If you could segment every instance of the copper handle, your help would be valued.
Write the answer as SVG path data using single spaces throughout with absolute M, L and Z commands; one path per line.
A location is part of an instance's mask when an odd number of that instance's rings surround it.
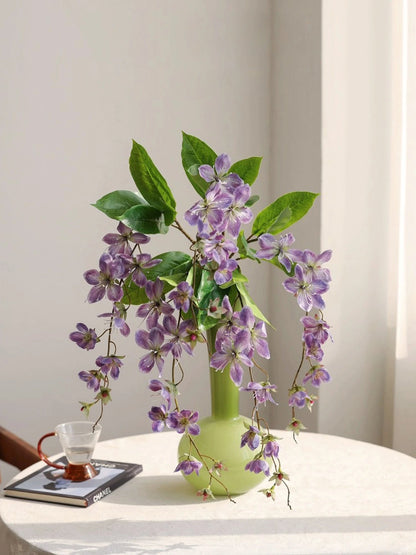
M 41 448 L 41 445 L 44 440 L 49 437 L 56 436 L 56 432 L 51 432 L 44 435 L 40 438 L 38 442 L 37 449 L 39 456 L 44 462 L 50 466 L 54 467 L 58 469 L 64 469 L 67 468 L 63 465 L 59 465 L 52 462 L 51 462 L 43 452 Z

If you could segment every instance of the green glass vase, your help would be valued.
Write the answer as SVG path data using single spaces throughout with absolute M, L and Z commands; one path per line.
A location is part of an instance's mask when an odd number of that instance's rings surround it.
M 251 420 L 239 414 L 239 388 L 231 381 L 228 368 L 221 372 L 210 368 L 211 406 L 211 416 L 198 421 L 200 428 L 200 434 L 191 438 L 195 446 L 191 442 L 189 437 L 183 435 L 178 448 L 178 457 L 180 462 L 189 455 L 206 464 L 211 468 L 215 461 L 220 461 L 226 470 L 222 470 L 217 480 L 213 479 L 211 483 L 211 491 L 216 496 L 242 494 L 259 485 L 265 478 L 264 473 L 258 474 L 245 470 L 246 464 L 253 459 L 256 453 L 246 446 L 240 447 L 241 437 L 247 430 L 246 424 L 251 425 Z M 200 470 L 198 475 L 194 472 L 188 475 L 183 474 L 186 480 L 198 490 L 206 488 L 209 482 L 209 474 L 204 465 Z M 209 352 L 213 353 L 215 341 L 216 328 L 211 328 L 207 333 Z

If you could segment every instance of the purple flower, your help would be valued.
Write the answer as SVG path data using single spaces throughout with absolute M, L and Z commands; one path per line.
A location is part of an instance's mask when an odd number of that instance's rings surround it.
M 185 409 L 179 412 L 177 411 L 171 413 L 167 419 L 167 423 L 168 427 L 175 430 L 179 433 L 183 433 L 186 432 L 192 435 L 198 435 L 200 431 L 199 425 L 197 423 L 200 414 L 196 411 L 192 411 Z
M 235 385 L 240 386 L 242 381 L 243 373 L 243 369 L 242 364 L 252 367 L 253 364 L 247 353 L 250 348 L 250 335 L 249 331 L 243 329 L 238 332 L 235 337 L 228 336 L 224 336 L 219 346 L 219 350 L 212 355 L 210 361 L 210 366 L 215 369 L 222 371 L 230 364 L 230 376 Z
M 106 234 L 103 238 L 104 242 L 110 245 L 108 251 L 113 257 L 117 254 L 123 254 L 130 255 L 132 251 L 128 241 L 130 241 L 136 244 L 144 244 L 150 241 L 149 237 L 139 232 L 133 233 L 132 229 L 131 229 L 121 222 L 117 226 L 118 233 L 112 233 Z
M 125 267 L 121 258 L 113 258 L 109 253 L 105 253 L 100 256 L 99 265 L 100 270 L 89 270 L 84 273 L 84 278 L 88 284 L 93 285 L 88 295 L 87 302 L 94 303 L 101 300 L 107 294 L 109 301 L 117 302 L 121 300 L 123 296 L 123 290 L 121 285 L 116 281 L 125 275 Z
M 237 314 L 238 321 L 241 326 L 242 327 L 250 331 L 251 341 L 253 347 L 258 354 L 262 357 L 268 359 L 270 358 L 270 353 L 267 341 L 266 339 L 267 335 L 265 323 L 261 321 L 256 322 L 256 319 L 250 307 L 246 306 Z
M 88 328 L 84 323 L 77 323 L 76 327 L 78 331 L 72 332 L 69 336 L 70 340 L 74 341 L 80 348 L 88 350 L 94 349 L 95 345 L 99 340 L 94 329 Z
M 266 457 L 278 457 L 279 450 L 279 446 L 277 442 L 275 440 L 271 440 L 266 442 L 263 452 Z
M 304 339 L 306 348 L 305 353 L 306 357 L 313 359 L 320 362 L 324 355 L 323 351 L 320 344 L 313 335 L 309 334 Z
M 169 293 L 168 298 L 170 300 L 172 300 L 177 310 L 181 310 L 185 313 L 189 311 L 191 299 L 193 295 L 193 289 L 187 282 L 183 281 L 178 284 L 176 288 Z
M 113 307 L 113 312 L 109 313 L 105 313 L 98 315 L 98 317 L 111 318 L 113 323 L 114 327 L 119 330 L 122 335 L 126 337 L 130 334 L 130 329 L 128 325 L 125 320 L 126 315 L 127 311 L 122 303 L 116 303 Z
M 150 420 L 152 420 L 152 429 L 154 432 L 158 432 L 162 431 L 165 426 L 167 417 L 166 407 L 163 405 L 159 407 L 154 405 L 151 409 L 148 413 Z
M 331 281 L 330 271 L 326 268 L 322 268 L 321 264 L 330 260 L 332 255 L 332 250 L 327 250 L 318 255 L 309 250 L 303 251 L 293 251 L 295 260 L 301 264 L 304 270 L 305 276 L 309 277 L 313 280 L 321 280 L 327 282 Z
M 98 379 L 95 371 L 82 371 L 78 373 L 79 378 L 83 381 L 87 383 L 87 388 L 93 389 L 96 393 L 99 390 L 100 386 L 100 380 Z
M 144 287 L 148 281 L 146 276 L 144 270 L 151 268 L 157 265 L 161 262 L 161 259 L 152 259 L 150 254 L 144 253 L 138 255 L 132 259 L 131 266 L 133 270 L 131 276 L 134 283 L 140 287 Z
M 298 304 L 305 312 L 309 312 L 314 307 L 315 307 L 321 310 L 325 307 L 325 303 L 320 295 L 328 290 L 328 285 L 326 282 L 319 280 L 312 280 L 312 276 L 306 276 L 301 266 L 297 264 L 295 268 L 295 277 L 286 279 L 283 284 L 284 288 L 288 291 L 294 294 L 297 299 Z
M 303 381 L 304 384 L 310 381 L 313 386 L 318 387 L 320 386 L 322 382 L 326 382 L 330 381 L 330 375 L 326 369 L 322 365 L 318 365 L 311 368 L 306 375 Z
M 254 426 L 250 426 L 248 430 L 241 437 L 241 442 L 240 447 L 244 447 L 246 445 L 252 450 L 256 450 L 258 447 L 260 443 L 260 434 L 259 430 L 255 427 Z
M 204 258 L 200 260 L 202 265 L 206 265 L 208 262 L 213 261 L 220 265 L 223 260 L 228 260 L 231 254 L 238 252 L 238 248 L 234 241 L 229 239 L 226 239 L 223 233 L 219 233 L 216 229 L 209 233 L 199 233 L 199 240 L 200 247 L 204 255 Z
M 240 231 L 241 223 L 248 224 L 253 218 L 252 210 L 245 205 L 250 197 L 251 189 L 249 185 L 243 184 L 234 189 L 231 203 L 225 208 L 223 217 L 224 227 L 233 237 L 237 237 Z
M 252 391 L 258 403 L 266 405 L 267 400 L 277 405 L 278 404 L 272 397 L 270 391 L 277 391 L 277 386 L 273 385 L 268 382 L 263 382 L 259 383 L 255 382 L 249 382 L 246 388 L 241 388 L 242 391 Z
M 169 352 L 170 347 L 162 344 L 164 340 L 164 336 L 160 329 L 155 327 L 148 332 L 144 330 L 138 330 L 135 335 L 136 344 L 143 348 L 150 351 L 150 352 L 139 360 L 139 369 L 144 372 L 147 373 L 151 371 L 155 364 L 159 371 L 159 375 L 161 375 L 164 364 L 164 356 Z
M 289 247 L 294 243 L 295 239 L 291 233 L 285 234 L 278 239 L 271 234 L 265 233 L 259 237 L 258 241 L 261 248 L 257 251 L 257 257 L 268 260 L 275 258 L 277 256 L 278 261 L 283 265 L 287 272 L 291 271 L 293 257 L 291 255 L 292 251 Z
M 199 475 L 199 471 L 202 467 L 203 466 L 201 462 L 195 460 L 191 460 L 187 459 L 185 460 L 180 462 L 175 469 L 175 472 L 182 471 L 185 475 L 189 475 L 193 472 L 194 472 L 198 475 Z
M 329 334 L 326 330 L 330 328 L 327 323 L 323 320 L 319 319 L 315 317 L 306 316 L 300 319 L 304 327 L 304 340 L 309 335 L 313 337 L 318 343 L 322 344 L 328 339 Z
M 171 389 L 167 386 L 161 381 L 157 379 L 152 379 L 149 383 L 149 389 L 154 392 L 159 392 L 162 397 L 167 403 L 167 408 L 170 409 L 171 403 Z
M 120 368 L 123 364 L 119 357 L 113 356 L 105 357 L 101 356 L 96 359 L 96 364 L 100 369 L 101 372 L 106 375 L 109 373 L 113 379 L 119 378 Z
M 219 182 L 226 175 L 229 170 L 231 166 L 231 161 L 228 155 L 224 153 L 218 156 L 213 167 L 206 164 L 199 166 L 198 170 L 199 174 L 206 182 L 210 183 L 215 182 Z
M 225 189 L 228 193 L 233 194 L 234 190 L 238 187 L 242 185 L 244 185 L 244 181 L 242 179 L 238 174 L 234 173 L 229 173 L 222 181 Z
M 214 274 L 214 280 L 218 285 L 222 285 L 228 282 L 232 279 L 232 273 L 238 266 L 237 262 L 233 259 L 229 259 L 227 260 L 223 260 Z
M 192 355 L 193 351 L 192 352 L 191 340 L 190 336 L 194 335 L 195 331 L 193 322 L 189 320 L 182 321 L 179 325 L 176 319 L 171 314 L 163 319 L 163 330 L 174 337 L 165 345 L 170 348 L 172 355 L 175 359 L 179 359 L 182 355 L 182 348 L 189 354 Z
M 221 320 L 221 327 L 218 329 L 216 337 L 216 349 L 218 350 L 224 335 L 228 335 L 230 331 L 235 329 L 236 332 L 238 323 L 236 318 L 234 316 L 234 312 L 229 299 L 228 295 L 225 295 L 220 305 L 220 299 L 218 298 L 211 302 L 208 309 L 209 316 L 213 318 L 217 318 Z
M 300 389 L 296 389 L 295 391 L 291 392 L 288 403 L 289 406 L 293 407 L 295 406 L 299 408 L 303 408 L 305 405 L 308 398 L 307 394 L 304 390 Z
M 200 232 L 204 231 L 204 225 L 206 222 L 214 228 L 219 227 L 223 219 L 224 209 L 231 203 L 231 198 L 222 191 L 219 184 L 216 184 L 208 189 L 204 198 L 193 205 L 189 210 L 185 212 L 185 220 L 192 225 L 197 225 Z
M 268 464 L 262 459 L 255 459 L 246 464 L 245 469 L 246 470 L 253 472 L 256 474 L 263 472 L 267 476 L 271 475 L 270 474 L 270 470 Z
M 161 314 L 167 315 L 171 314 L 174 310 L 171 306 L 162 299 L 163 293 L 163 283 L 158 277 L 154 282 L 148 281 L 145 286 L 145 291 L 150 302 L 140 305 L 137 311 L 137 316 L 147 318 L 147 325 L 149 329 L 155 327 Z

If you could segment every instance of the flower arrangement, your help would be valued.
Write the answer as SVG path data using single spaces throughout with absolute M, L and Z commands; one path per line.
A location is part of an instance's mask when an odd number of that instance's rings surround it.
M 151 407 L 148 413 L 153 431 L 160 432 L 166 427 L 188 436 L 191 446 L 200 432 L 198 410 L 180 407 L 179 386 L 186 381 L 185 355 L 191 355 L 199 342 L 208 346 L 209 366 L 216 372 L 227 372 L 235 387 L 251 395 L 253 402 L 251 420 L 241 438 L 241 447 L 247 446 L 253 453 L 253 458 L 245 467 L 245 471 L 269 477 L 268 487 L 260 491 L 274 500 L 276 487 L 283 483 L 289 495 L 288 476 L 282 469 L 279 454 L 279 441 L 271 432 L 260 410 L 269 402 L 277 404 L 273 396 L 278 389 L 258 360 L 270 358 L 266 329 L 267 319 L 251 298 L 242 268 L 242 262 L 260 263 L 266 261 L 284 273 L 283 289 L 294 296 L 297 305 L 303 311 L 300 361 L 289 392 L 288 404 L 293 410 L 288 427 L 295 437 L 304 427 L 297 414 L 298 409 L 311 408 L 318 397 L 307 391 L 309 386 L 316 388 L 331 378 L 323 363 L 323 345 L 329 337 L 328 326 L 322 312 L 325 306 L 322 296 L 329 288 L 330 271 L 321 266 L 330 260 L 331 250 L 318 255 L 311 251 L 293 249 L 293 233 L 280 234 L 305 215 L 311 207 L 317 195 L 309 192 L 296 192 L 285 194 L 254 216 L 251 208 L 260 197 L 252 194 L 252 186 L 260 170 L 261 158 L 253 157 L 232 164 L 227 154 L 217 155 L 209 146 L 196 137 L 183 133 L 182 164 L 188 179 L 200 198 L 184 214 L 185 221 L 196 230 L 194 238 L 186 231 L 177 216 L 175 199 L 167 183 L 143 147 L 134 141 L 130 157 L 130 170 L 138 191 L 116 190 L 99 199 L 94 206 L 118 223 L 116 233 L 108 233 L 102 240 L 109 246 L 99 259 L 99 269 L 86 270 L 84 277 L 89 286 L 88 302 L 95 303 L 106 298 L 112 304 L 109 311 L 99 315 L 108 322 L 101 333 L 80 322 L 69 338 L 86 351 L 96 348 L 97 343 L 104 342 L 104 353 L 96 358 L 94 368 L 79 372 L 79 378 L 96 394 L 91 402 L 82 402 L 81 410 L 88 415 L 93 405 L 100 407 L 97 423 L 102 417 L 104 408 L 111 399 L 111 381 L 119 378 L 124 357 L 117 353 L 114 334 L 116 330 L 124 336 L 131 334 L 126 316 L 134 309 L 140 327 L 134 334 L 137 345 L 146 352 L 138 360 L 138 369 L 145 374 L 156 373 L 147 386 L 160 397 L 160 403 Z M 213 481 L 221 483 L 221 475 L 225 470 L 224 463 L 198 451 L 198 457 L 186 452 L 174 470 L 189 475 L 205 467 L 209 477 L 208 484 L 198 492 L 205 499 L 212 496 L 211 486 Z M 170 228 L 184 237 L 187 252 L 171 251 L 152 256 L 147 250 L 151 235 L 167 233 Z M 247 233 L 245 228 L 249 223 L 252 229 Z

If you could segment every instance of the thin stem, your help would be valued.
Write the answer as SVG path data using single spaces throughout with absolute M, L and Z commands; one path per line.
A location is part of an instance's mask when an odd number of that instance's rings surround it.
M 293 381 L 292 384 L 291 388 L 293 388 L 295 385 L 300 371 L 304 361 L 305 353 L 305 345 L 306 344 L 302 343 L 302 351 L 301 360 L 298 368 Z
M 252 361 L 254 365 L 255 366 L 264 374 L 267 379 L 268 382 L 270 380 L 268 372 L 263 368 L 263 367 L 256 363 L 256 362 L 253 358 L 253 361 Z
M 92 431 L 94 432 L 97 425 L 99 423 L 103 416 L 104 404 L 102 399 L 101 398 L 100 407 L 100 413 L 98 417 L 94 423 L 93 426 Z
M 193 244 L 195 243 L 195 241 L 183 228 L 177 219 L 176 218 L 174 222 L 171 226 L 183 233 L 186 238 Z
M 290 502 L 290 490 L 286 482 L 287 481 L 282 480 L 282 481 L 285 486 L 287 490 L 287 506 L 288 506 L 291 511 L 292 509 Z
M 183 381 L 185 374 L 185 373 L 179 360 L 176 360 L 177 365 L 178 365 L 181 372 L 181 377 L 179 381 L 175 383 L 172 379 L 172 381 L 175 385 L 176 386 L 181 385 L 179 384 Z
M 190 442 L 190 451 L 194 448 L 202 463 L 210 476 L 210 480 L 209 485 L 210 485 L 213 479 L 219 483 L 224 489 L 226 495 L 231 502 L 235 503 L 235 500 L 233 500 L 229 491 L 225 484 L 217 477 L 213 475 L 210 469 L 205 461 L 206 458 L 210 459 L 214 462 L 216 460 L 209 456 L 202 455 L 198 448 L 193 440 L 190 435 L 188 435 Z
M 256 416 L 257 425 L 259 431 L 260 429 L 260 419 L 258 409 L 258 401 L 254 391 L 253 393 L 253 408 L 252 415 Z M 250 379 L 252 383 L 254 380 L 252 370 L 250 367 L 249 369 Z

